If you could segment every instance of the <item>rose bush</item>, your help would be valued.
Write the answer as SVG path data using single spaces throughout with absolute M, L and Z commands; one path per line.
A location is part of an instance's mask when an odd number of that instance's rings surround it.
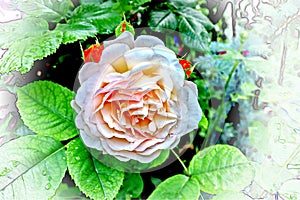
M 90 148 L 112 156 L 123 162 L 133 160 L 143 163 L 149 163 L 159 156 L 162 151 L 174 148 L 179 142 L 181 137 L 196 129 L 201 118 L 202 112 L 197 100 L 197 89 L 195 84 L 184 79 L 184 72 L 174 52 L 168 49 L 161 40 L 154 36 L 142 35 L 136 38 L 129 32 L 125 31 L 116 39 L 109 41 L 105 41 L 101 59 L 98 63 L 92 62 L 85 63 L 79 72 L 78 78 L 80 85 L 75 98 L 72 102 L 72 107 L 77 113 L 75 122 L 85 145 Z

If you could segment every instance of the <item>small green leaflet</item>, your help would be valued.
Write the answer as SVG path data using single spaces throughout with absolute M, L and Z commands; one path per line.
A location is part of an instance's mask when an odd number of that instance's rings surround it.
M 70 175 L 74 179 L 75 183 L 79 188 L 87 196 L 91 198 L 96 200 L 101 199 L 105 199 L 109 200 L 114 198 L 117 194 L 123 182 L 124 176 L 124 172 L 119 171 L 108 167 L 102 164 L 91 156 L 79 138 L 73 140 L 68 144 L 67 155 L 67 163 Z
M 176 16 L 172 11 L 168 10 L 164 10 L 162 11 L 154 11 L 150 13 L 150 19 L 148 23 L 148 25 L 154 29 L 156 31 L 163 31 L 161 30 L 166 29 L 175 30 L 177 27 L 177 20 Z
M 74 6 L 71 0 L 62 0 L 64 1 L 58 0 L 25 0 L 27 1 L 21 0 L 14 0 L 11 6 L 17 10 L 19 10 L 25 13 L 26 15 L 38 18 L 42 18 L 48 21 L 49 22 L 59 22 L 60 20 L 65 19 L 67 15 L 70 11 L 74 9 Z
M 138 198 L 141 194 L 143 190 L 144 186 L 143 180 L 139 173 L 125 173 L 125 177 L 121 188 L 119 192 L 116 197 L 116 199 L 128 199 L 128 197 L 133 198 Z
M 17 103 L 21 117 L 26 125 L 32 130 L 38 134 L 43 135 L 47 135 L 52 137 L 58 140 L 66 140 L 75 136 L 78 134 L 74 121 L 73 116 L 73 110 L 71 107 L 70 103 L 73 98 L 74 93 L 66 88 L 63 87 L 58 84 L 48 81 L 36 81 L 25 86 L 17 89 L 18 100 Z
M 188 169 L 192 177 L 193 177 L 199 182 L 201 190 L 207 193 L 212 194 L 216 194 L 223 191 L 239 191 L 243 189 L 250 184 L 254 177 L 254 168 L 244 155 L 235 147 L 227 145 L 214 145 L 198 152 L 191 161 Z
M 0 163 L 0 199 L 18 199 L 27 200 L 35 199 L 46 200 L 54 194 L 56 189 L 61 182 L 67 168 L 65 154 L 65 150 L 61 143 L 50 137 L 35 135 L 27 135 L 29 136 L 24 136 L 9 142 L 0 147 L 1 162 Z
M 200 195 L 200 188 L 199 184 L 196 179 L 188 177 L 184 175 L 180 174 L 178 174 L 167 179 L 160 184 L 158 186 L 149 197 L 148 200 L 169 200 L 173 199 L 188 200 L 198 200 Z

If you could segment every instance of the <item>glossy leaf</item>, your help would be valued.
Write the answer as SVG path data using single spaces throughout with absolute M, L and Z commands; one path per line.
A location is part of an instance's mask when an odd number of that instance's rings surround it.
M 185 7 L 180 9 L 180 14 L 186 18 L 193 20 L 200 24 L 202 24 L 205 28 L 207 30 L 211 30 L 213 28 L 213 24 L 212 23 L 209 19 L 208 17 L 201 13 L 201 11 L 196 10 L 190 7 L 185 6 Z
M 91 24 L 95 26 L 100 34 L 108 34 L 113 32 L 116 27 L 117 27 L 121 20 L 121 14 L 117 12 L 111 7 L 110 8 L 108 4 L 103 6 L 102 5 L 104 4 L 102 4 L 98 6 L 94 5 L 81 5 L 76 8 L 73 12 L 71 18 L 71 20 L 67 23 L 71 24 L 75 24 L 83 21 Z
M 67 161 L 69 172 L 71 176 L 74 180 L 79 189 L 92 199 L 113 199 L 117 194 L 123 182 L 124 176 L 124 172 L 118 171 L 114 169 L 108 167 L 95 160 L 87 150 L 79 138 L 74 140 L 73 140 L 68 144 L 67 155 Z
M 184 0 L 186 1 L 178 0 L 168 0 L 169 2 L 177 8 L 184 7 L 195 7 L 198 3 L 200 1 L 196 0 Z
M 0 163 L 0 199 L 22 199 L 26 200 L 37 199 L 45 200 L 52 196 L 59 185 L 65 173 L 67 166 L 65 156 L 65 151 L 61 143 L 50 137 L 34 135 L 27 135 L 29 136 L 24 136 L 9 142 L 0 147 L 1 162 Z
M 74 9 L 74 6 L 71 0 L 62 0 L 64 1 L 58 0 L 25 0 L 27 1 L 21 0 L 14 0 L 12 6 L 11 4 L 12 7 L 25 13 L 26 15 L 39 18 L 42 18 L 50 22 L 58 22 L 66 17 L 69 12 L 73 9 Z
M 98 31 L 96 27 L 93 25 L 89 23 L 83 22 L 78 21 L 78 22 L 63 24 L 58 24 L 55 30 L 58 30 L 63 32 L 63 38 L 62 42 L 63 44 L 70 43 L 74 42 L 78 40 L 85 40 L 89 37 L 94 36 L 96 35 Z
M 198 152 L 193 158 L 190 163 L 189 167 L 189 171 L 192 177 L 198 180 L 201 190 L 207 193 L 214 194 L 224 191 L 239 191 L 249 185 L 253 179 L 254 175 L 254 170 L 252 166 L 245 156 L 236 148 L 232 146 L 226 145 L 214 145 Z
M 208 49 L 208 44 L 209 38 L 208 34 L 206 30 L 202 24 L 193 19 L 182 17 L 180 21 L 178 26 L 181 40 L 187 46 L 198 51 L 202 52 L 206 52 Z
M 163 31 L 163 29 L 169 29 L 174 30 L 176 29 L 178 24 L 177 21 L 176 16 L 172 11 L 168 10 L 165 10 L 161 11 L 154 11 L 150 13 L 150 19 L 148 25 L 157 31 Z
M 38 81 L 29 84 L 17 90 L 18 100 L 17 104 L 21 117 L 26 125 L 32 130 L 38 134 L 50 136 L 58 140 L 66 140 L 73 137 L 78 134 L 73 118 L 73 111 L 70 105 L 70 103 L 73 98 L 74 93 L 66 88 L 63 87 L 55 83 L 48 81 Z
M 15 43 L 10 46 L 8 50 L 3 56 L 0 60 L 0 74 L 10 72 L 15 70 L 24 73 L 28 72 L 33 66 L 35 60 L 41 59 L 55 52 L 58 48 L 61 43 L 62 39 L 62 33 L 55 31 L 48 31 L 41 35 L 37 36 L 33 38 L 26 38 Z
M 156 199 L 165 200 L 171 200 L 175 199 L 188 200 L 198 200 L 198 199 L 200 195 L 200 188 L 199 184 L 196 179 L 188 177 L 184 175 L 180 174 L 178 174 L 167 179 L 160 184 L 158 186 L 149 197 L 148 200 L 158 200 Z
M 141 194 L 143 190 L 144 186 L 143 180 L 139 173 L 126 173 L 125 176 L 124 181 L 120 190 L 116 198 L 117 199 L 127 199 L 127 197 L 136 198 L 138 198 Z

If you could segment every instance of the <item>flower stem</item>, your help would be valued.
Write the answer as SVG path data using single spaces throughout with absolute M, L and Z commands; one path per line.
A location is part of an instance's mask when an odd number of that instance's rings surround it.
M 176 152 L 172 149 L 171 150 L 172 152 L 179 162 L 180 162 L 184 169 L 184 173 L 189 176 L 190 175 L 188 169 L 187 168 L 181 159 Z
M 232 78 L 233 74 L 236 69 L 238 65 L 238 63 L 239 62 L 235 61 L 233 66 L 227 79 L 224 88 L 224 94 L 222 95 L 222 99 L 220 105 L 217 110 L 217 116 L 215 120 L 212 121 L 214 122 L 210 125 L 208 130 L 207 131 L 206 137 L 204 142 L 202 146 L 202 148 L 208 147 L 210 145 L 212 137 L 212 135 L 217 127 L 219 125 L 222 118 L 224 112 L 227 106 L 227 103 L 225 106 L 226 94 L 227 90 L 230 82 Z

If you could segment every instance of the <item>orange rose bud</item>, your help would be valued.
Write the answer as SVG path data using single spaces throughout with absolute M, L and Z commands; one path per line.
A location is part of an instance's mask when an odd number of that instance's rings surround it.
M 84 50 L 84 63 L 91 62 L 99 62 L 101 58 L 102 52 L 104 49 L 104 45 L 101 45 L 97 43 L 98 44 L 95 44 L 91 45 L 88 49 Z

